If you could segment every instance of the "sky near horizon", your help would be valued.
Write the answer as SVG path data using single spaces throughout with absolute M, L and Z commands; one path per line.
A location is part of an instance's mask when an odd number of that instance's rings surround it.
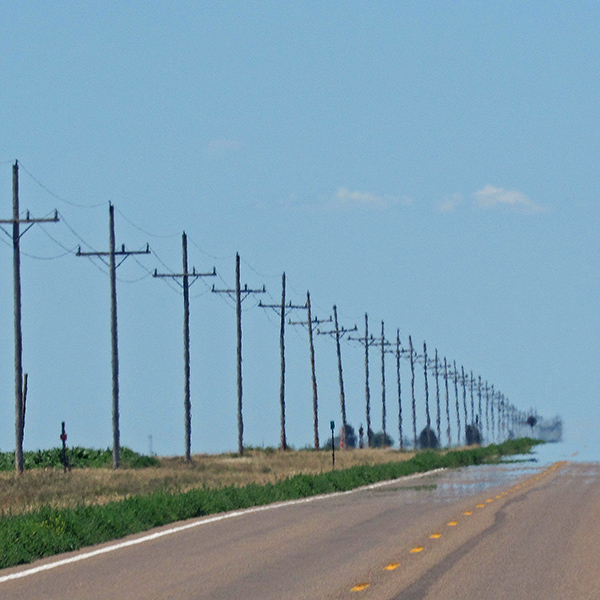
M 108 202 L 115 204 L 117 243 L 139 250 L 149 242 L 153 255 L 128 258 L 118 271 L 122 444 L 143 452 L 166 454 L 183 454 L 182 298 L 177 286 L 150 277 L 152 270 L 181 272 L 181 231 L 189 234 L 189 264 L 203 273 L 217 267 L 216 287 L 233 287 L 236 251 L 242 257 L 242 282 L 268 292 L 244 302 L 244 386 L 245 442 L 253 446 L 279 444 L 279 334 L 276 315 L 255 305 L 279 301 L 282 271 L 287 273 L 289 299 L 300 305 L 309 289 L 317 317 L 327 318 L 336 303 L 342 326 L 363 328 L 365 311 L 376 334 L 384 320 L 386 337 L 422 345 L 491 383 L 520 409 L 563 418 L 568 440 L 594 443 L 600 423 L 598 252 L 600 137 L 600 6 L 595 2 L 268 2 L 29 2 L 19 6 L 0 5 L 0 179 L 0 218 L 11 218 L 12 162 L 20 161 L 20 207 L 38 218 L 59 209 L 60 223 L 34 226 L 22 239 L 24 366 L 29 378 L 25 449 L 58 446 L 61 421 L 66 421 L 70 444 L 105 448 L 111 444 L 109 282 L 104 264 L 73 255 L 76 249 L 108 249 Z M 210 278 L 191 288 L 192 452 L 217 452 L 236 448 L 235 310 L 227 297 L 210 293 Z M 286 331 L 288 438 L 298 448 L 313 442 L 307 332 L 289 326 Z M 12 258 L 10 238 L 1 233 L 0 266 L 6 275 L 0 302 L 0 450 L 14 449 Z M 327 438 L 330 420 L 340 421 L 335 344 L 324 337 L 315 340 L 322 440 Z M 364 355 L 359 344 L 346 342 L 342 348 L 349 423 L 364 423 Z M 398 441 L 394 363 L 387 357 L 388 432 Z M 373 424 L 380 430 L 381 412 L 378 354 L 372 351 Z M 417 387 L 420 423 L 423 427 L 423 381 Z M 403 361 L 404 400 L 408 400 L 409 368 Z

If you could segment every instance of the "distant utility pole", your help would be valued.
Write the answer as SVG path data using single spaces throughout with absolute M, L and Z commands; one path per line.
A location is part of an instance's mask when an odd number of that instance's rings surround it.
M 430 440 L 431 424 L 430 412 L 429 407 L 429 395 L 428 378 L 427 367 L 428 365 L 427 348 L 425 341 L 423 345 L 424 353 L 423 357 L 424 371 L 425 394 L 426 416 L 426 427 L 428 444 Z
M 450 412 L 449 389 L 448 379 L 449 377 L 447 360 L 444 356 L 444 371 L 443 376 L 445 384 L 445 401 L 446 411 L 447 429 L 446 434 L 447 432 L 448 447 L 452 447 L 451 430 L 451 417 Z
M 317 330 L 317 334 L 334 336 L 336 341 L 337 356 L 338 362 L 338 369 L 340 393 L 340 400 L 342 420 L 342 426 L 341 443 L 344 448 L 345 445 L 346 428 L 347 424 L 345 398 L 342 364 L 340 340 L 347 333 L 357 331 L 356 324 L 352 329 L 340 328 L 338 322 L 337 309 L 336 305 L 333 306 L 334 322 L 335 329 L 332 331 L 325 331 Z
M 474 378 L 472 370 L 470 373 L 470 389 L 471 411 L 471 421 L 472 425 L 475 425 L 475 418 L 474 395 Z
M 436 429 L 438 437 L 439 444 L 441 447 L 441 420 L 440 399 L 439 376 L 439 368 L 438 351 L 436 348 L 435 352 L 434 367 L 434 373 L 436 384 Z
M 486 430 L 488 439 L 493 442 L 490 429 L 489 408 L 489 393 L 490 389 L 486 380 L 485 385 L 485 397 L 486 399 L 485 408 Z
M 280 438 L 280 446 L 282 450 L 287 450 L 285 411 L 285 321 L 287 314 L 296 309 L 306 309 L 308 305 L 294 305 L 290 302 L 286 305 L 286 277 L 285 272 L 282 275 L 282 297 L 280 305 L 272 304 L 264 304 L 259 300 L 259 306 L 263 308 L 270 308 L 275 310 L 280 317 L 280 425 L 281 429 Z
M 238 252 L 236 256 L 235 279 L 236 277 L 235 289 L 226 289 L 218 290 L 213 286 L 211 291 L 214 293 L 223 293 L 230 296 L 234 295 L 236 306 L 237 352 L 237 406 L 238 428 L 238 455 L 243 455 L 243 431 L 242 398 L 243 394 L 242 385 L 242 325 L 241 306 L 243 301 L 251 294 L 265 293 L 266 289 L 264 285 L 261 289 L 251 290 L 246 284 L 241 289 L 240 276 L 240 257 Z
M 417 450 L 418 443 L 417 442 L 416 411 L 415 384 L 415 372 L 414 368 L 415 352 L 413 348 L 412 339 L 409 335 L 409 355 L 411 370 L 411 390 L 412 412 L 413 438 L 413 446 L 414 450 Z
M 495 395 L 494 386 L 492 385 L 490 389 L 490 399 L 491 421 L 492 439 L 495 443 L 497 440 L 496 435 L 495 420 L 494 409 L 495 399 Z
M 113 436 L 113 469 L 118 469 L 120 464 L 120 442 L 119 419 L 119 368 L 118 347 L 117 314 L 116 270 L 130 255 L 149 254 L 150 250 L 148 245 L 142 251 L 127 251 L 124 244 L 120 250 L 116 250 L 115 239 L 114 206 L 109 202 L 109 252 L 82 252 L 80 246 L 77 252 L 77 256 L 96 257 L 109 256 L 111 308 L 111 356 L 112 378 L 112 414 Z M 116 256 L 123 256 L 118 266 L 116 262 Z
M 325 320 L 319 320 L 316 316 L 313 320 L 311 305 L 310 293 L 307 290 L 307 299 L 306 303 L 307 313 L 307 322 L 295 322 L 289 321 L 289 325 L 306 325 L 308 328 L 312 386 L 313 398 L 313 417 L 314 445 L 316 451 L 320 448 L 318 425 L 318 396 L 316 374 L 314 342 L 314 327 L 324 323 L 333 321 L 331 317 Z
M 456 405 L 457 427 L 457 444 L 460 445 L 461 441 L 461 432 L 460 413 L 460 409 L 458 393 L 458 378 L 459 380 L 458 372 L 456 366 L 456 361 L 453 361 L 453 371 L 452 375 L 454 383 L 455 399 Z
M 403 426 L 402 403 L 401 371 L 400 366 L 401 358 L 404 351 L 401 347 L 399 329 L 397 329 L 396 344 L 395 354 L 396 360 L 397 385 L 398 395 L 398 416 L 399 438 L 399 448 L 404 450 L 403 433 Z
M 482 383 L 481 376 L 478 376 L 477 392 L 478 394 L 478 417 L 479 429 L 481 437 L 483 441 L 483 425 L 482 402 Z
M 381 326 L 381 374 L 382 396 L 382 422 L 383 440 L 383 444 L 385 447 L 387 438 L 386 419 L 386 392 L 385 369 L 385 361 L 386 343 L 384 331 L 384 322 L 382 319 Z
M 466 434 L 466 428 L 468 424 L 468 412 L 466 396 L 466 380 L 467 378 L 464 370 L 464 366 L 461 366 L 461 379 L 460 379 L 463 390 L 462 389 L 463 399 L 464 420 L 465 430 L 465 436 Z
M 367 446 L 371 448 L 372 442 L 371 413 L 370 391 L 369 370 L 369 347 L 376 344 L 376 339 L 371 335 L 369 335 L 368 318 L 368 314 L 365 312 L 365 335 L 361 338 L 349 338 L 347 339 L 361 342 L 365 348 L 365 393 L 366 415 L 367 437 Z
M 190 388 L 190 330 L 189 321 L 190 317 L 189 300 L 189 289 L 191 285 L 201 277 L 205 277 L 216 276 L 216 268 L 213 267 L 213 271 L 209 273 L 197 273 L 194 267 L 191 273 L 188 269 L 188 258 L 187 237 L 185 231 L 182 234 L 182 255 L 183 269 L 182 273 L 158 273 L 156 268 L 153 275 L 156 278 L 162 278 L 181 279 L 182 281 L 184 307 L 183 318 L 184 365 L 184 405 L 185 437 L 185 458 L 186 462 L 191 462 L 191 411 Z
M 22 314 L 21 291 L 20 258 L 20 239 L 35 223 L 55 223 L 59 221 L 57 211 L 54 211 L 54 216 L 50 218 L 31 218 L 28 210 L 25 219 L 20 219 L 19 200 L 19 170 L 18 161 L 14 161 L 13 170 L 13 212 L 12 219 L 0 220 L 0 224 L 12 224 L 13 256 L 13 284 L 14 306 L 14 374 L 15 396 L 15 468 L 18 475 L 24 471 L 23 458 L 24 416 L 24 390 L 22 356 L 23 351 L 22 342 Z M 29 226 L 21 233 L 20 229 L 21 222 Z

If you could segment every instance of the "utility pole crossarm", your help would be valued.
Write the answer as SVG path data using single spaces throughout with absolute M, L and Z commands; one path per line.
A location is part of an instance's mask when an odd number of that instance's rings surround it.
M 177 278 L 188 277 L 193 278 L 217 276 L 216 268 L 213 266 L 213 272 L 203 273 L 196 272 L 195 268 L 193 268 L 192 272 L 184 273 L 174 273 L 170 274 L 166 273 L 158 273 L 156 268 L 153 274 L 153 277 L 158 278 Z
M 148 243 L 145 249 L 136 251 L 126 250 L 124 243 L 120 250 L 116 250 L 113 252 L 110 251 L 92 252 L 81 251 L 81 247 L 79 246 L 77 251 L 76 256 L 118 256 L 126 256 L 133 255 L 150 254 L 151 252 Z
M 55 209 L 53 217 L 37 218 L 31 218 L 28 210 L 25 219 L 1 219 L 0 224 L 16 224 L 14 223 L 23 224 L 48 223 L 55 223 L 60 221 L 58 215 L 58 211 Z
M 327 319 L 319 319 L 316 317 L 311 319 L 310 324 L 315 325 L 319 325 L 325 323 L 332 323 L 332 318 L 331 316 Z M 306 321 L 291 321 L 291 319 L 287 321 L 289 325 L 299 325 L 308 326 L 310 322 Z M 308 309 L 308 305 L 301 308 Z

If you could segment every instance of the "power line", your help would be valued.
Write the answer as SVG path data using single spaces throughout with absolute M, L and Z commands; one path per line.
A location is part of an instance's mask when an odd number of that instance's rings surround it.
M 98 203 L 92 204 L 83 204 L 74 202 L 66 199 L 60 196 L 51 190 L 29 171 L 24 167 L 22 163 L 19 163 L 23 171 L 40 187 L 44 190 L 50 195 L 56 199 L 69 205 L 81 208 L 95 208 L 106 205 L 106 201 Z

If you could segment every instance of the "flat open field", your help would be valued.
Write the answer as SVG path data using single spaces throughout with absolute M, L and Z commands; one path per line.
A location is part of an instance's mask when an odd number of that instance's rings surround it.
M 59 469 L 29 469 L 19 478 L 12 472 L 0 472 L 0 511 L 16 513 L 24 512 L 43 506 L 70 507 L 80 504 L 101 504 L 130 496 L 149 493 L 160 490 L 172 492 L 181 492 L 200 487 L 214 488 L 232 485 L 240 486 L 250 483 L 271 483 L 301 473 L 305 474 L 318 473 L 331 470 L 331 451 L 309 451 L 249 450 L 242 457 L 230 454 L 214 455 L 194 455 L 189 465 L 180 457 L 160 458 L 160 466 L 140 469 L 75 469 L 65 474 Z M 355 465 L 374 464 L 407 460 L 413 457 L 414 453 L 388 449 L 351 449 L 343 451 L 336 451 L 336 469 L 344 469 Z

